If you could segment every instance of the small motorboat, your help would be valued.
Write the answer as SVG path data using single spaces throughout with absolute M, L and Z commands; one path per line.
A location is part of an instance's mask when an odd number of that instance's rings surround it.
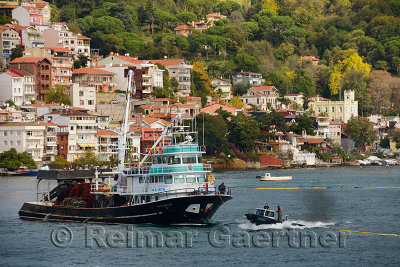
M 258 208 L 260 209 L 257 209 L 255 214 L 249 213 L 246 214 L 246 218 L 253 224 L 259 225 L 266 224 L 275 224 L 285 222 L 283 221 L 288 221 L 288 215 L 286 215 L 284 219 L 280 222 L 278 219 L 278 212 L 273 210 Z M 292 226 L 304 226 L 304 225 L 296 223 L 292 223 Z
M 38 176 L 39 171 L 38 170 L 34 170 L 27 168 L 29 167 L 24 166 L 20 166 L 16 171 L 16 173 L 12 176 Z
M 258 176 L 256 177 L 260 179 L 260 181 L 292 181 L 292 176 L 271 176 L 270 173 L 266 172 L 264 176 Z

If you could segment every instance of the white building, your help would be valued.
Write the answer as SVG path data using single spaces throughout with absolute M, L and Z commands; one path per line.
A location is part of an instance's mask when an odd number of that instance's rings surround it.
M 96 88 L 93 86 L 81 86 L 77 83 L 74 83 L 70 85 L 69 96 L 71 103 L 72 107 L 78 107 L 86 109 L 92 111 L 94 111 L 96 107 Z
M 98 155 L 100 160 L 106 161 L 110 160 L 110 157 L 113 157 L 118 158 L 118 133 L 110 130 L 100 130 L 95 134 L 97 138 L 98 150 L 99 155 Z
M 254 87 L 261 86 L 264 81 L 266 81 L 262 78 L 262 74 L 258 73 L 246 72 L 239 72 L 241 73 L 234 74 L 232 77 L 232 84 L 234 85 L 242 83 L 242 84 L 247 85 Z
M 241 97 L 244 104 L 245 103 L 247 107 L 251 107 L 251 105 L 253 105 L 257 108 L 261 110 L 267 110 L 271 107 L 272 108 L 276 108 L 276 101 L 279 96 L 278 91 L 274 86 L 261 86 L 257 87 L 254 87 L 248 90 L 246 94 L 247 95 L 245 95 Z
M 346 123 L 352 117 L 358 117 L 358 101 L 355 101 L 354 96 L 354 91 L 344 91 L 344 101 L 332 101 L 328 99 L 320 97 L 313 97 L 308 99 L 309 103 L 309 110 L 311 110 L 317 115 L 323 114 L 331 119 L 329 120 L 338 121 L 343 121 Z
M 300 94 L 286 94 L 288 95 L 284 95 L 284 99 L 285 98 L 289 99 L 292 103 L 296 103 L 296 104 L 301 106 L 302 107 L 304 103 L 304 95 Z
M 213 79 L 212 81 L 213 91 L 217 93 L 221 92 L 221 99 L 224 100 L 228 101 L 229 100 L 232 98 L 232 86 L 229 81 L 221 79 Z
M 21 70 L 12 70 L 0 74 L 0 101 L 4 102 L 8 100 L 12 100 L 15 104 L 15 105 L 20 106 L 26 103 L 30 103 L 30 101 L 35 100 L 34 81 L 34 76 L 31 74 Z
M 21 43 L 20 37 L 18 31 L 8 26 L 4 26 L 6 27 L 0 27 L 0 67 L 3 68 L 8 68 L 10 62 L 11 50 Z
M 67 160 L 71 162 L 83 156 L 86 151 L 90 151 L 97 154 L 97 138 L 95 135 L 97 132 L 97 127 L 96 116 L 92 115 L 82 112 L 70 109 L 61 109 L 63 110 L 54 111 L 48 114 L 43 115 L 45 121 L 60 125 L 68 125 L 69 129 L 68 140 L 68 151 Z
M 19 154 L 20 153 L 25 151 L 32 156 L 35 162 L 40 165 L 43 159 L 44 137 L 45 126 L 41 126 L 36 123 L 10 122 L 11 123 L 0 124 L 0 152 L 2 152 L 15 148 Z

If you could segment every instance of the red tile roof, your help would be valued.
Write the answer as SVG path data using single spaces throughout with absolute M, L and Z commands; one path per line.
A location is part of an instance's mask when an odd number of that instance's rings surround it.
M 186 25 L 182 25 L 174 28 L 175 31 L 182 30 L 189 30 L 190 28 L 190 27 Z
M 53 126 L 57 127 L 60 126 L 53 123 L 47 122 L 46 122 L 42 122 L 37 125 L 42 126 Z
M 80 35 L 77 35 L 77 37 L 78 39 L 91 40 L 91 38 Z
M 73 74 L 95 74 L 112 75 L 116 75 L 116 74 L 111 72 L 96 68 L 82 68 L 78 69 L 75 69 L 73 72 Z
M 11 70 L 9 71 L 21 77 L 28 76 L 33 76 L 33 74 L 31 74 L 22 70 Z
M 0 9 L 11 9 L 12 8 L 13 9 L 19 7 L 15 5 L 3 5 L 5 6 L 0 6 Z
M 44 8 L 48 3 L 44 1 L 36 1 L 32 3 L 38 8 Z
M 40 61 L 46 59 L 45 57 L 22 57 L 14 59 L 11 63 L 35 63 Z
M 206 17 L 211 17 L 222 18 L 226 18 L 226 16 L 220 14 L 214 13 L 210 13 L 212 14 L 207 14 Z
M 102 130 L 98 131 L 95 135 L 96 136 L 118 136 L 118 133 L 115 132 L 110 130 Z
M 305 138 L 300 140 L 303 141 L 301 142 L 312 144 L 319 144 L 325 142 L 323 138 Z
M 148 60 L 152 63 L 158 63 L 165 66 L 170 65 L 178 65 L 183 63 L 184 61 L 184 59 L 165 59 L 161 60 Z
M 53 47 L 45 47 L 48 49 L 55 51 L 60 51 L 71 52 L 72 50 L 67 48 Z

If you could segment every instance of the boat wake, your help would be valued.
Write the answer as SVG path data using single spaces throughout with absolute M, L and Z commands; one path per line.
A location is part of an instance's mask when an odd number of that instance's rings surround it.
M 335 223 L 331 222 L 311 221 L 294 220 L 292 221 L 284 221 L 283 223 L 271 224 L 258 225 L 258 226 L 249 222 L 245 223 L 239 224 L 239 228 L 246 230 L 256 230 L 254 231 L 268 229 L 274 230 L 289 229 L 300 229 L 321 228 L 325 228 L 335 224 Z

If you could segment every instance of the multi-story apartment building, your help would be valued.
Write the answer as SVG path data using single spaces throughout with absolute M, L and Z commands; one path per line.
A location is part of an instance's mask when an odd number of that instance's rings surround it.
M 43 31 L 41 35 L 41 39 L 43 39 L 46 47 L 54 47 L 65 48 L 71 50 L 74 57 L 76 57 L 81 54 L 90 57 L 90 38 L 83 36 L 79 34 L 75 34 L 71 32 L 65 23 L 55 23 L 49 28 Z
M 354 96 L 354 91 L 344 91 L 344 101 L 332 101 L 328 99 L 320 97 L 312 97 L 308 99 L 309 103 L 309 110 L 312 110 L 316 115 L 323 114 L 331 120 L 336 121 L 343 121 L 346 123 L 352 117 L 358 117 L 358 101 L 355 101 Z
M 7 24 L 7 26 L 9 26 L 14 29 L 18 31 L 21 39 L 21 45 L 25 50 L 28 49 L 35 47 L 44 47 L 44 41 L 40 39 L 40 32 L 33 26 L 24 26 L 17 24 Z
M 110 130 L 101 130 L 96 133 L 98 147 L 99 159 L 102 160 L 106 161 L 110 160 L 110 157 L 118 157 L 118 133 Z
M 64 109 L 52 112 L 44 115 L 44 121 L 50 121 L 55 124 L 62 125 L 68 125 L 68 149 L 67 160 L 71 162 L 83 156 L 86 151 L 91 151 L 97 154 L 97 138 L 95 135 L 97 132 L 97 127 L 96 116 L 88 114 L 87 113 L 70 109 Z
M 35 162 L 39 165 L 41 165 L 43 157 L 44 137 L 45 126 L 41 126 L 37 123 L 11 122 L 9 123 L 0 124 L 0 152 L 6 151 L 12 148 L 14 148 L 20 153 L 25 151 L 32 156 Z
M 4 26 L 6 27 L 0 27 L 0 60 L 1 68 L 8 68 L 10 62 L 11 50 L 16 47 L 16 46 L 21 44 L 21 39 L 18 31 L 8 26 Z
M 224 100 L 230 100 L 232 97 L 232 86 L 229 81 L 221 79 L 213 79 L 212 81 L 213 91 L 221 94 L 221 99 Z
M 248 90 L 248 91 L 243 97 L 242 95 L 242 100 L 249 108 L 251 104 L 252 105 L 261 110 L 267 110 L 271 108 L 276 108 L 276 101 L 279 96 L 278 90 L 273 86 L 260 86 L 258 87 L 254 87 Z
M 46 58 L 42 57 L 20 57 L 22 58 L 17 58 L 13 60 L 10 64 L 10 70 L 22 70 L 29 73 L 33 74 L 34 78 L 34 84 L 36 99 L 38 101 L 45 101 L 45 95 L 47 91 L 51 85 L 51 61 Z
M 245 85 L 250 85 L 248 86 L 254 87 L 261 86 L 264 81 L 263 77 L 262 79 L 262 74 L 249 72 L 242 72 L 232 75 L 232 84 L 235 85 L 241 83 Z
M 0 101 L 4 101 L 11 100 L 18 106 L 20 106 L 26 103 L 30 103 L 33 100 L 35 100 L 34 81 L 33 75 L 22 70 L 11 70 L 0 74 Z
M 43 158 L 43 161 L 49 162 L 54 161 L 58 153 L 57 142 L 57 133 L 58 125 L 51 123 L 39 123 L 39 126 L 45 126 L 44 135 Z
M 77 83 L 81 86 L 94 86 L 98 92 L 114 92 L 115 86 L 114 79 L 115 73 L 96 68 L 81 68 L 73 71 L 72 75 L 72 79 L 73 83 Z
M 77 83 L 72 83 L 68 92 L 72 107 L 78 107 L 86 109 L 91 111 L 95 111 L 96 105 L 96 88 L 93 86 L 81 86 Z
M 57 130 L 57 156 L 61 156 L 64 160 L 67 160 L 68 156 L 68 137 L 69 133 L 68 129 L 69 129 L 68 125 L 58 125 Z
M 24 2 L 18 7 L 12 10 L 12 18 L 17 21 L 20 25 L 24 26 L 49 25 L 51 17 L 51 9 L 48 3 L 43 1 L 34 1 L 29 3 Z
M 56 85 L 69 86 L 71 82 L 73 61 L 73 55 L 72 51 L 66 48 L 50 47 L 45 47 L 41 48 L 37 47 L 35 48 L 28 49 L 24 52 L 24 56 L 35 57 L 44 57 L 48 59 L 52 62 L 52 79 L 51 84 L 52 86 Z
M 170 78 L 175 78 L 179 84 L 178 89 L 179 90 L 177 94 L 180 96 L 184 97 L 189 96 L 190 92 L 191 78 L 191 71 L 193 68 L 193 66 L 186 63 L 187 62 L 183 59 L 165 59 L 161 60 L 150 60 L 151 63 L 158 63 L 164 66 L 168 70 Z
M 304 103 L 304 95 L 300 94 L 288 94 L 283 96 L 285 97 L 283 98 L 286 98 L 290 100 L 293 104 L 295 103 L 300 106 L 302 107 Z
M 159 69 L 157 65 L 134 58 L 127 56 L 121 56 L 117 54 L 113 54 L 108 57 L 104 59 L 97 62 L 97 66 L 98 68 L 112 72 L 116 74 L 114 78 L 116 85 L 116 89 L 121 90 L 127 90 L 127 79 L 125 76 L 125 70 L 131 66 L 136 67 L 135 74 L 135 82 L 137 91 L 140 91 L 140 98 L 146 97 L 150 96 L 151 93 L 155 87 L 163 87 L 163 70 Z M 138 79 L 137 75 L 141 75 L 140 79 Z M 139 84 L 141 84 L 141 88 L 139 88 Z

